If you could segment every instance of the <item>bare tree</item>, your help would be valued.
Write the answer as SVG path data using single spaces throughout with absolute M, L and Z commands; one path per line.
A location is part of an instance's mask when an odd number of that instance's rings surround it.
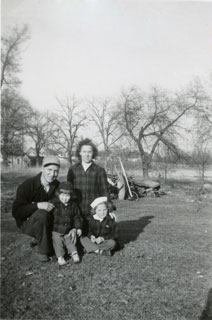
M 25 25 L 20 29 L 16 28 L 12 29 L 9 35 L 4 35 L 1 40 L 2 45 L 1 56 L 1 88 L 5 85 L 10 86 L 16 86 L 20 84 L 20 80 L 17 76 L 17 73 L 21 72 L 20 71 L 20 63 L 21 47 L 26 40 L 29 39 L 29 30 L 27 26 Z
M 192 154 L 192 164 L 198 167 L 201 175 L 201 181 L 203 185 L 205 181 L 205 171 L 208 165 L 212 164 L 212 154 L 210 150 L 211 150 L 211 140 L 212 136 L 211 136 L 207 138 L 203 136 L 202 137 L 200 136 L 198 140 L 196 142 L 193 153 Z
M 186 151 L 184 151 L 177 147 L 178 143 L 177 138 L 178 140 L 178 136 L 174 135 L 175 136 L 169 137 L 171 139 L 175 149 L 171 148 L 170 149 L 170 144 L 166 145 L 162 143 L 158 143 L 158 147 L 154 157 L 156 162 L 155 165 L 158 168 L 163 169 L 164 175 L 164 182 L 167 182 L 169 169 L 173 166 L 182 161 L 185 163 L 189 163 L 190 157 Z
M 84 127 L 86 118 L 85 113 L 81 108 L 78 100 L 74 97 L 70 98 L 63 99 L 57 99 L 58 105 L 59 107 L 56 113 L 52 114 L 51 119 L 51 130 L 52 134 L 50 139 L 49 144 L 54 146 L 55 149 L 59 152 L 61 152 L 66 155 L 71 165 L 72 162 L 73 152 L 76 140 L 78 136 L 80 128 Z
M 23 138 L 27 128 L 29 127 L 29 123 L 32 113 L 32 109 L 28 101 L 21 97 L 21 96 L 17 91 L 9 89 L 5 89 L 2 93 L 1 108 L 1 116 L 2 120 L 1 133 L 2 155 L 4 164 L 7 165 L 8 161 L 8 155 L 14 155 L 18 152 L 19 154 L 23 152 L 23 142 L 24 142 Z
M 148 95 L 143 93 L 137 88 L 132 88 L 127 92 L 123 92 L 118 107 L 117 116 L 119 119 L 119 124 L 124 133 L 128 133 L 133 141 L 136 143 L 142 163 L 143 178 L 148 178 L 150 165 L 159 142 L 160 142 L 169 147 L 172 152 L 178 152 L 179 150 L 173 141 L 169 138 L 180 130 L 179 126 L 181 118 L 188 114 L 192 109 L 197 108 L 202 100 L 203 94 L 201 88 L 193 86 L 189 91 L 182 93 L 177 93 L 174 97 L 169 95 L 161 90 L 154 88 Z
M 193 135 L 194 147 L 191 159 L 192 164 L 197 166 L 200 171 L 202 184 L 204 184 L 205 178 L 205 171 L 208 165 L 212 163 L 212 151 L 211 153 L 212 145 L 212 123 L 211 118 L 212 112 L 212 102 L 209 96 L 205 100 L 204 106 L 201 110 L 201 112 L 195 113 L 194 116 L 195 122 L 193 128 Z
M 30 124 L 26 131 L 26 135 L 28 135 L 31 139 L 33 143 L 33 147 L 32 147 L 35 152 L 36 158 L 36 164 L 39 165 L 39 160 L 42 152 L 44 152 L 48 147 L 47 145 L 49 140 L 51 136 L 51 132 L 50 132 L 48 123 L 49 121 L 48 114 L 46 115 L 37 111 L 34 111 L 31 118 Z
M 8 156 L 23 153 L 24 138 L 24 134 L 28 125 L 29 116 L 32 112 L 32 109 L 29 104 L 18 92 L 16 88 L 20 82 L 17 75 L 20 71 L 21 48 L 23 44 L 29 37 L 28 27 L 26 26 L 20 29 L 16 28 L 12 29 L 9 35 L 7 34 L 2 37 L 1 64 L 1 107 L 2 105 L 1 111 L 2 123 L 1 138 L 3 162 L 6 166 L 8 162 Z
M 107 170 L 107 165 L 109 153 L 110 153 L 110 148 L 124 135 L 120 131 L 117 125 L 117 120 L 116 116 L 114 112 L 114 104 L 111 99 L 105 98 L 107 99 L 101 100 L 93 100 L 89 102 L 90 116 L 90 121 L 94 123 L 94 124 L 97 128 L 97 133 L 101 139 L 101 143 L 103 144 L 105 155 L 105 167 Z

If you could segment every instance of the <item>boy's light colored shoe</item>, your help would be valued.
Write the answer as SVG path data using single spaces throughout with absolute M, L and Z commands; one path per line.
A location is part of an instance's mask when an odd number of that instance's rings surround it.
M 64 264 L 68 264 L 67 263 L 64 258 L 65 257 L 60 256 L 62 257 L 58 257 L 58 264 L 61 266 L 66 265 Z
M 103 250 L 102 249 L 98 249 L 93 252 L 99 255 L 102 255 L 103 254 Z
M 72 253 L 72 258 L 74 262 L 75 263 L 79 263 L 80 262 L 80 258 L 77 252 L 73 252 L 75 253 Z

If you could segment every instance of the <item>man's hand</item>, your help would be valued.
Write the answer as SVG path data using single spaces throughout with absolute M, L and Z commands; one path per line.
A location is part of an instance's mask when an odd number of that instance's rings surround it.
M 82 234 L 82 230 L 81 229 L 77 229 L 77 235 L 79 238 Z
M 38 209 L 40 209 L 45 210 L 49 212 L 53 210 L 55 206 L 51 203 L 47 202 L 38 202 L 37 205 Z
M 100 237 L 96 238 L 96 243 L 99 244 L 103 242 L 104 242 L 104 238 L 103 237 Z

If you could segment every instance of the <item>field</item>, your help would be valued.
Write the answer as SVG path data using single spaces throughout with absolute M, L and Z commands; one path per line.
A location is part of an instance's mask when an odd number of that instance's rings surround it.
M 144 198 L 137 201 L 115 201 L 120 232 L 120 249 L 111 257 L 88 255 L 82 256 L 81 264 L 75 265 L 70 261 L 66 267 L 59 268 L 55 259 L 46 264 L 42 264 L 37 261 L 37 249 L 31 249 L 29 245 L 30 238 L 20 233 L 11 214 L 11 205 L 14 198 L 17 185 L 33 172 L 20 173 L 7 172 L 2 175 L 1 271 L 1 319 L 27 319 L 92 320 L 108 319 L 121 320 L 207 320 L 212 319 L 212 262 L 211 247 L 212 241 L 211 196 L 200 197 L 198 192 L 199 188 L 198 182 L 187 182 L 173 181 L 162 188 L 168 193 L 158 198 Z

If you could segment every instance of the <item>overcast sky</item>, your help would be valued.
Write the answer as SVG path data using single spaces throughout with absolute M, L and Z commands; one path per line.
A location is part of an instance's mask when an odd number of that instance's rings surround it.
M 22 72 L 20 76 L 23 82 L 21 88 L 23 94 L 31 103 L 34 107 L 44 110 L 55 106 L 55 96 L 61 97 L 74 94 L 80 97 L 103 96 L 118 94 L 121 88 L 136 84 L 145 89 L 155 84 L 169 89 L 175 89 L 185 85 L 195 76 L 206 77 L 212 69 L 212 2 L 176 2 L 172 1 L 164 2 L 156 1 L 152 2 L 119 0 L 2 0 L 2 30 L 4 34 L 9 26 L 28 24 L 31 31 L 31 37 L 22 56 Z

